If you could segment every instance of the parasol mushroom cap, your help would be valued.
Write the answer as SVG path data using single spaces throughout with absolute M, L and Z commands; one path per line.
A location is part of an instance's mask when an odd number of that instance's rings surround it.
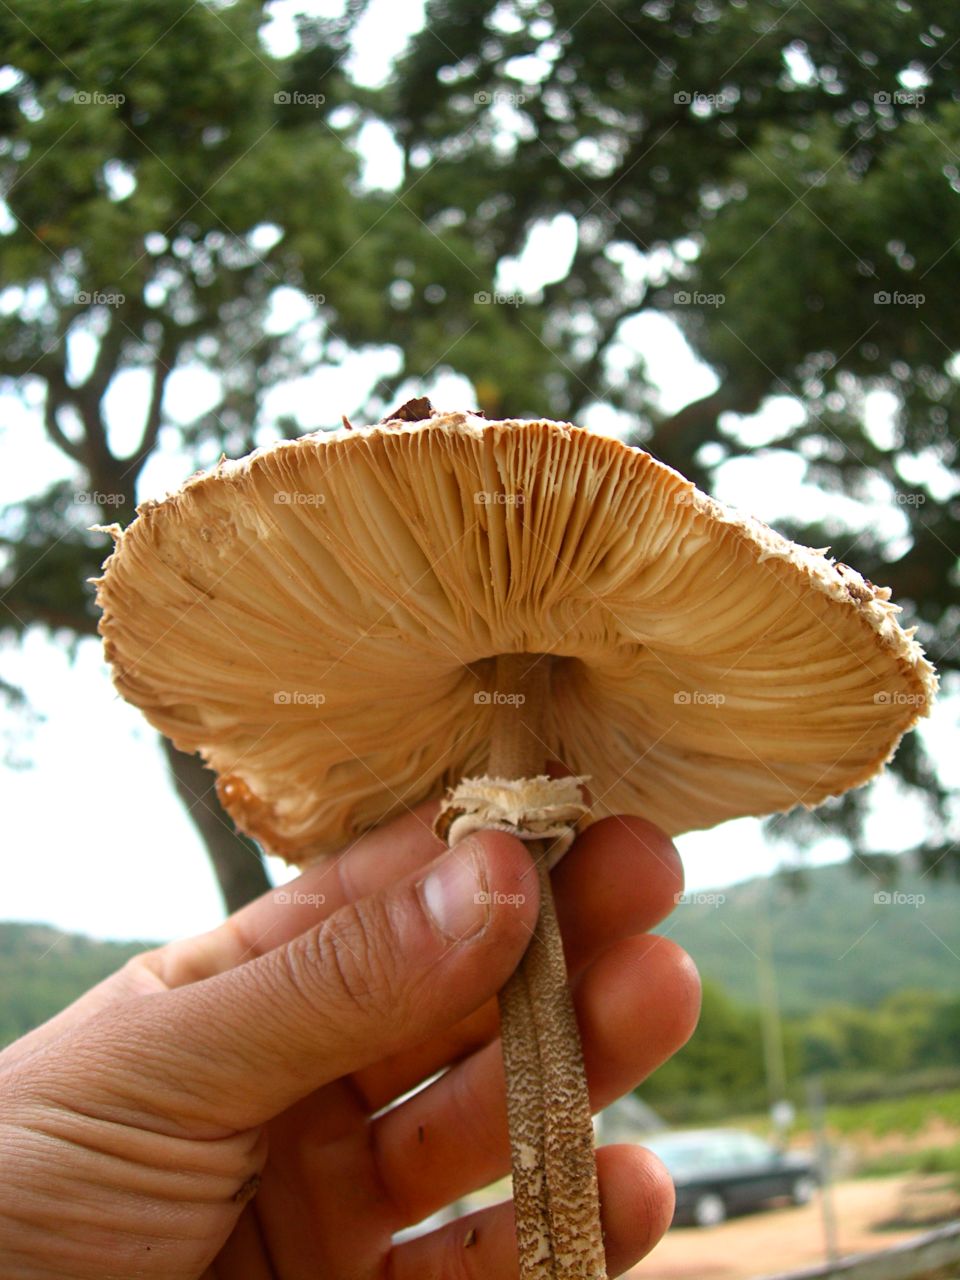
M 270 851 L 299 863 L 339 848 L 348 839 L 468 776 L 483 774 L 499 696 L 493 676 L 498 653 L 552 654 L 552 687 L 543 727 L 544 756 L 592 778 L 593 816 L 638 811 L 671 834 L 822 801 L 868 781 L 892 755 L 900 738 L 930 708 L 937 676 L 884 590 L 822 552 L 802 547 L 710 498 L 646 452 L 564 422 L 490 420 L 468 413 L 430 413 L 419 421 L 394 420 L 281 442 L 192 478 L 168 499 L 143 504 L 128 529 L 111 528 L 116 543 L 98 585 L 102 633 L 116 688 L 183 751 L 198 751 L 218 776 L 218 794 L 240 827 Z

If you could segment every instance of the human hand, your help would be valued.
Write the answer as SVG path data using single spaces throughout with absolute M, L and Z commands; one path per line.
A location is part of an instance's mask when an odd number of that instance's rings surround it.
M 518 1275 L 509 1201 L 393 1247 L 391 1235 L 510 1170 L 495 994 L 520 959 L 538 912 L 536 876 L 522 843 L 501 833 L 481 832 L 445 856 L 430 829 L 433 806 L 423 806 L 307 871 L 296 881 L 249 904 L 212 932 L 141 954 L 58 1016 L 0 1054 L 0 1275 L 13 1280 L 261 1280 L 490 1279 Z M 682 883 L 679 860 L 666 836 L 639 818 L 610 818 L 587 829 L 553 873 L 594 1109 L 625 1093 L 685 1042 L 697 1020 L 699 986 L 691 960 L 671 941 L 642 933 L 667 914 Z M 618 1275 L 652 1247 L 669 1224 L 674 1199 L 669 1177 L 650 1152 L 621 1144 L 597 1152 L 608 1270 Z M 428 911 L 438 898 L 426 875 L 471 866 L 481 869 L 483 903 L 463 884 L 445 936 Z M 384 1112 L 396 1099 L 443 1069 L 433 1084 Z

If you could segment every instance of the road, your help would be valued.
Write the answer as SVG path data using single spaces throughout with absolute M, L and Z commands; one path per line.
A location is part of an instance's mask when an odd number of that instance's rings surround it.
M 650 1255 L 629 1273 L 631 1280 L 750 1280 L 812 1265 L 825 1261 L 821 1208 L 818 1196 L 810 1206 L 780 1208 L 735 1218 L 713 1229 L 674 1228 Z M 892 1177 L 852 1180 L 836 1184 L 833 1193 L 841 1254 L 864 1252 L 884 1248 L 933 1226 L 933 1219 L 960 1215 L 960 1197 L 950 1187 L 950 1178 L 897 1175 Z

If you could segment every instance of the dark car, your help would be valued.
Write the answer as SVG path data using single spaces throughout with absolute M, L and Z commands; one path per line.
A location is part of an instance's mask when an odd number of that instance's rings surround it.
M 699 1226 L 711 1226 L 722 1222 L 729 1213 L 759 1207 L 772 1198 L 787 1196 L 796 1204 L 807 1204 L 812 1197 L 819 1181 L 815 1161 L 801 1154 L 782 1151 L 756 1136 L 745 1131 L 716 1129 L 658 1134 L 645 1140 L 645 1145 L 660 1158 L 671 1174 L 676 1188 L 675 1223 L 692 1223 Z

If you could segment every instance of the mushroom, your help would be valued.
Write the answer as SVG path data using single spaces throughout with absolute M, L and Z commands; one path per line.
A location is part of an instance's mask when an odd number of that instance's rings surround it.
M 813 805 L 864 783 L 890 758 L 902 734 L 929 710 L 937 678 L 888 596 L 853 570 L 717 503 L 642 450 L 559 421 L 487 421 L 477 413 L 437 413 L 421 398 L 370 428 L 354 426 L 278 443 L 194 477 L 165 501 L 144 503 L 125 532 L 112 526 L 115 545 L 98 585 L 102 635 L 117 689 L 183 751 L 198 751 L 218 776 L 218 793 L 239 827 L 270 852 L 302 865 L 426 798 L 447 794 L 439 825 L 451 839 L 476 826 L 501 826 L 530 841 L 543 904 L 538 930 L 500 1000 L 521 1276 L 595 1279 L 605 1275 L 589 1101 L 547 868 L 579 827 L 607 813 L 639 812 L 672 835 L 738 817 Z M 589 814 L 578 786 L 589 777 L 593 796 Z M 569 776 L 547 776 L 556 761 Z

